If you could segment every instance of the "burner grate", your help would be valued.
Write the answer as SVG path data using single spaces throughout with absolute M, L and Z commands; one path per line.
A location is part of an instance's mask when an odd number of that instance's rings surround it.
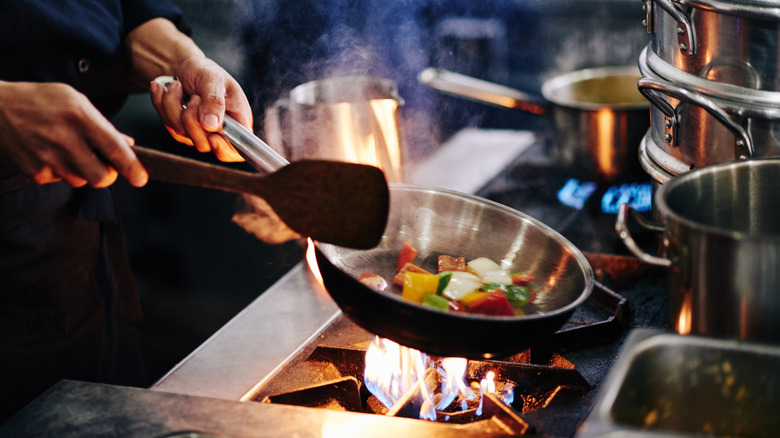
M 491 394 L 484 395 L 480 408 L 482 415 L 477 415 L 478 410 L 473 404 L 462 410 L 456 409 L 462 402 L 457 399 L 447 408 L 437 413 L 437 421 L 454 425 L 495 430 L 516 435 L 522 435 L 546 427 L 544 415 L 536 414 L 533 424 L 523 417 L 527 413 L 546 410 L 552 406 L 558 410 L 567 405 L 569 411 L 578 405 L 583 395 L 592 388 L 575 368 L 502 361 L 487 361 L 469 360 L 466 379 L 470 382 L 479 381 L 491 370 L 496 374 L 496 381 L 505 386 L 514 388 L 514 401 L 508 406 Z M 414 390 L 410 391 L 403 400 L 390 409 L 385 408 L 362 384 L 365 361 L 365 349 L 328 346 L 317 346 L 299 366 L 287 368 L 288 372 L 283 371 L 271 382 L 251 397 L 252 401 L 287 404 L 306 407 L 332 409 L 408 418 L 418 418 L 420 410 Z M 293 378 L 294 369 L 306 369 L 310 383 L 301 382 L 299 377 Z M 579 421 L 580 415 L 568 418 L 570 430 L 574 430 Z

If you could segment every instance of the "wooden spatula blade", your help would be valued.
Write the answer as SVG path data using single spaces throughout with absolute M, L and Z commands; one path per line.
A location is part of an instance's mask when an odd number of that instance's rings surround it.
M 389 209 L 389 191 L 384 173 L 378 168 L 366 165 L 322 160 L 305 160 L 293 163 L 265 177 L 267 184 L 262 196 L 289 227 L 299 233 L 315 240 L 358 249 L 372 248 L 379 243 L 385 230 Z M 273 191 L 273 187 L 284 187 L 283 191 Z

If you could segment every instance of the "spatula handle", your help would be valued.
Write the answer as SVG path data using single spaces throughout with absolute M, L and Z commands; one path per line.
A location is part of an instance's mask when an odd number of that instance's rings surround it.
M 258 179 L 265 178 L 257 174 L 215 165 L 139 146 L 134 146 L 133 150 L 149 174 L 150 179 L 161 181 L 214 189 L 238 193 L 248 193 L 257 192 L 259 186 Z
M 264 171 L 272 173 L 290 163 L 263 141 L 229 115 L 225 114 L 223 121 L 223 135 L 231 142 L 242 157 L 257 170 Z

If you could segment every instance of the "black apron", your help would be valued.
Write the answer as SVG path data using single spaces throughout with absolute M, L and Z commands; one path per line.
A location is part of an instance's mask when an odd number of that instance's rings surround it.
M 140 386 L 147 386 L 138 352 L 135 326 L 142 318 L 127 258 L 115 204 L 110 189 L 72 188 L 65 183 L 37 185 L 18 175 L 17 169 L 0 163 L 0 420 L 63 378 Z M 108 118 L 123 104 L 130 89 L 129 70 L 124 44 L 126 34 L 154 17 L 167 17 L 186 33 L 179 8 L 164 0 L 18 0 L 0 2 L 0 81 L 65 82 L 86 96 Z
M 127 257 L 114 199 L 109 189 L 72 188 L 64 182 L 42 185 L 30 184 L 17 175 L 0 180 L 0 226 L 0 420 L 22 407 L 62 378 L 139 386 L 148 385 L 140 353 L 136 324 L 143 319 Z

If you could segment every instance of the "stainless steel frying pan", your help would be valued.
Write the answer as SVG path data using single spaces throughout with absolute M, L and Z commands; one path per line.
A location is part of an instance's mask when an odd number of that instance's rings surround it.
M 322 243 L 316 243 L 317 261 L 327 290 L 345 314 L 357 324 L 378 335 L 434 355 L 479 358 L 509 356 L 557 331 L 568 319 L 576 308 L 588 298 L 594 283 L 593 272 L 585 257 L 577 248 L 548 226 L 518 211 L 482 198 L 446 190 L 409 185 L 390 184 L 390 213 L 385 233 L 379 245 L 371 250 L 355 250 Z M 438 255 L 464 256 L 468 260 L 483 256 L 492 259 L 512 272 L 522 271 L 534 274 L 536 279 L 529 286 L 538 292 L 535 303 L 525 305 L 526 316 L 499 317 L 443 312 L 422 307 L 390 292 L 382 293 L 365 286 L 356 279 L 363 271 L 380 274 L 390 281 L 394 275 L 397 256 L 404 240 L 410 240 L 419 252 L 415 263 L 435 272 Z

